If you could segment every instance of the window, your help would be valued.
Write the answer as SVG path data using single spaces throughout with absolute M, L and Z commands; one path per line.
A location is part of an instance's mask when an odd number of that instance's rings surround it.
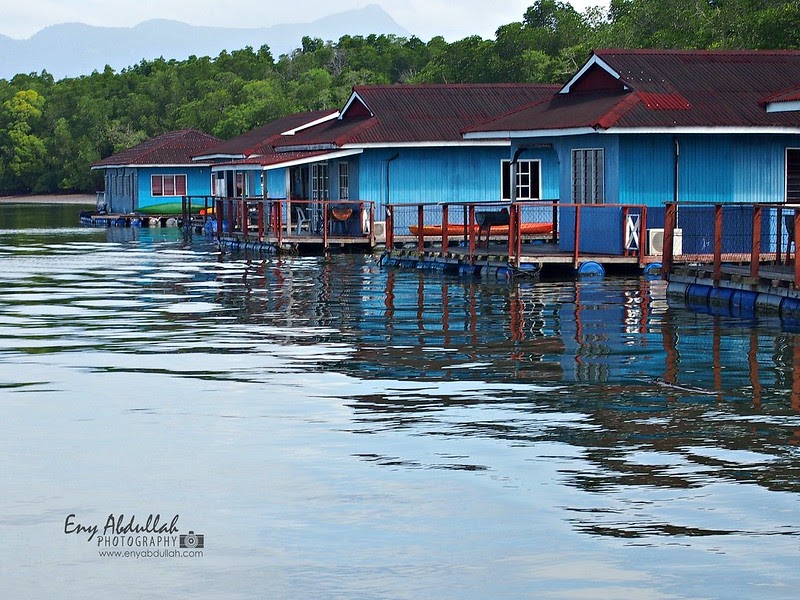
M 604 204 L 604 149 L 577 149 L 572 151 L 572 202 L 579 204 Z
M 339 188 L 339 200 L 349 200 L 349 163 L 345 162 L 341 162 L 338 166 Z
M 329 200 L 329 167 L 328 163 L 314 163 L 312 166 L 312 198 L 315 200 Z
M 800 149 L 786 149 L 786 201 L 794 203 L 800 202 Z
M 186 175 L 151 175 L 151 196 L 183 196 L 187 195 L 187 182 Z
M 516 162 L 516 200 L 536 200 L 541 198 L 540 160 L 522 160 Z M 501 164 L 502 174 L 502 200 L 511 200 L 511 161 L 503 160 Z

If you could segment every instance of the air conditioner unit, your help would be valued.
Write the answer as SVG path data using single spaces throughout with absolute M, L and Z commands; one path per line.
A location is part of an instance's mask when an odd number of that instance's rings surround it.
M 376 243 L 386 243 L 386 221 L 374 221 L 374 234 Z
M 655 256 L 663 255 L 664 237 L 664 228 L 655 228 L 653 229 L 648 229 L 648 255 Z M 673 255 L 682 255 L 682 229 L 675 229 L 673 233 Z

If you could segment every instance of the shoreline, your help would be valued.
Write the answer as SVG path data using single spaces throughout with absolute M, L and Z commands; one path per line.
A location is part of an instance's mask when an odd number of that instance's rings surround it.
M 0 196 L 0 204 L 57 204 L 96 205 L 96 196 L 93 194 L 54 194 L 52 195 L 35 195 L 13 196 Z

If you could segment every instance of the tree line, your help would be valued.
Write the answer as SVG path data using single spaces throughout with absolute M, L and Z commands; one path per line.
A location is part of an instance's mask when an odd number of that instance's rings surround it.
M 390 35 L 344 36 L 334 42 L 304 36 L 300 48 L 275 60 L 268 46 L 225 51 L 214 57 L 190 57 L 185 60 L 148 59 L 117 73 L 109 67 L 85 76 L 56 80 L 45 71 L 0 80 L 0 194 L 25 193 L 92 192 L 102 184 L 101 175 L 90 170 L 90 165 L 104 157 L 171 129 L 195 128 L 226 139 L 292 112 L 343 106 L 354 85 L 408 83 L 564 82 L 581 66 L 593 48 L 774 49 L 800 49 L 800 1 L 791 0 L 611 0 L 609 7 L 577 11 L 568 3 L 555 0 L 536 0 L 519 21 L 498 27 L 494 40 L 473 36 L 449 43 L 439 36 L 425 42 L 416 37 L 407 38 Z

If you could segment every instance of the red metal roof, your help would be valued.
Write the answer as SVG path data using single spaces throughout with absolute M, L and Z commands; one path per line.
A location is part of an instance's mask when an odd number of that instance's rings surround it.
M 191 157 L 219 143 L 219 139 L 205 133 L 192 129 L 168 132 L 150 139 L 138 145 L 114 154 L 92 165 L 96 168 L 133 165 L 177 165 L 192 164 Z
M 614 79 L 610 73 L 604 78 L 598 75 L 599 66 L 593 66 L 583 74 L 591 86 L 576 80 L 567 93 L 554 95 L 549 100 L 491 120 L 467 130 L 477 135 L 482 132 L 530 131 L 590 127 L 597 128 L 754 127 L 800 127 L 800 112 L 766 113 L 763 99 L 800 82 L 800 51 L 689 51 L 667 50 L 600 50 L 593 53 L 619 77 L 615 85 L 609 85 Z
M 550 97 L 558 90 L 557 86 L 534 84 L 462 84 L 458 85 L 411 85 L 357 86 L 346 111 L 336 120 L 293 136 L 283 138 L 274 145 L 278 148 L 323 147 L 339 147 L 343 145 L 442 142 L 463 142 L 461 132 L 464 128 L 482 121 L 491 116 Z
M 314 122 L 325 117 L 335 114 L 337 110 L 319 110 L 288 115 L 221 143 L 208 149 L 202 156 L 213 155 L 240 155 L 246 157 L 257 155 L 268 155 L 274 152 L 273 144 L 283 133 Z

